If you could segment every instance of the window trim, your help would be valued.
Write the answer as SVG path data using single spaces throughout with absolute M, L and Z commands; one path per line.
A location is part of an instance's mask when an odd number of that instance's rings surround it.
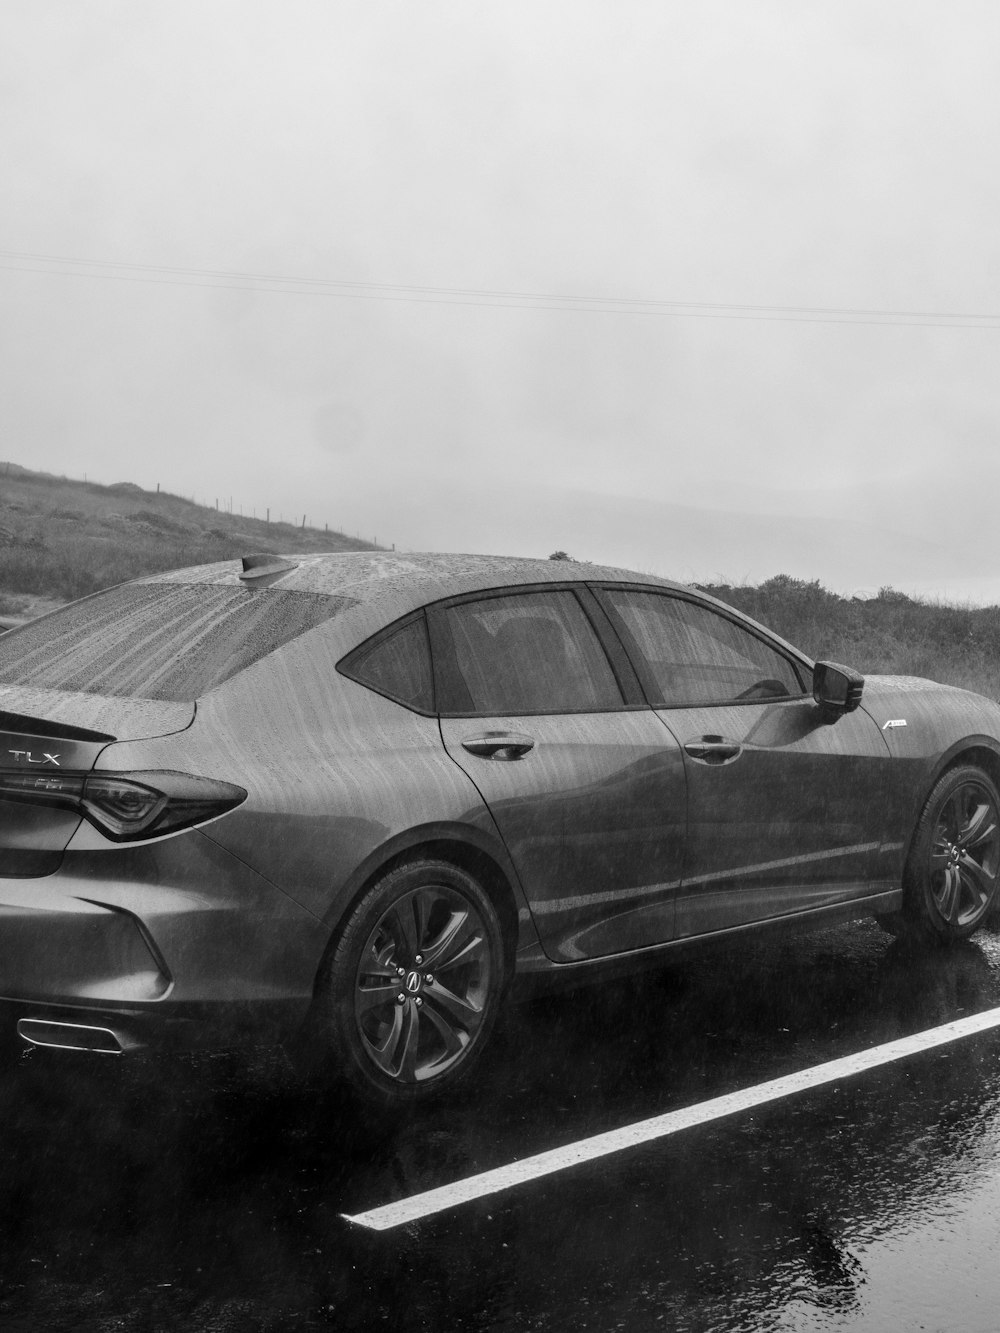
M 632 664 L 650 707 L 659 711 L 677 711 L 704 708 L 738 707 L 797 703 L 811 698 L 805 672 L 812 673 L 813 665 L 810 660 L 735 610 L 685 591 L 631 582 L 594 582 L 587 585 L 604 611 Z M 664 700 L 655 678 L 629 629 L 606 594 L 610 592 L 637 592 L 690 603 L 729 621 L 752 637 L 757 639 L 787 661 L 801 687 L 800 695 L 775 696 L 771 698 L 741 699 L 725 698 L 684 703 L 674 703 Z
M 626 711 L 631 707 L 646 707 L 647 703 L 638 675 L 602 604 L 589 584 L 581 583 L 572 586 L 609 660 L 626 705 L 621 711 Z
M 814 666 L 810 658 L 737 611 L 711 599 L 686 590 L 639 582 L 580 580 L 502 585 L 444 597 L 403 615 L 356 645 L 336 663 L 337 673 L 419 716 L 464 719 L 495 716 L 474 710 L 442 710 L 440 702 L 467 689 L 459 671 L 445 610 L 465 603 L 544 592 L 571 592 L 599 641 L 622 696 L 622 703 L 613 708 L 576 709 L 503 714 L 510 717 L 561 716 L 596 713 L 748 706 L 795 703 L 810 697 L 807 680 Z M 660 692 L 633 638 L 604 593 L 611 591 L 640 592 L 689 602 L 718 614 L 757 638 L 789 662 L 802 687 L 803 694 L 770 699 L 725 700 L 684 704 L 656 702 Z M 351 672 L 352 664 L 413 621 L 423 618 L 431 666 L 432 711 L 418 708 L 376 688 Z
M 574 582 L 553 582 L 507 585 L 498 588 L 482 589 L 439 600 L 426 606 L 435 679 L 435 697 L 441 718 L 466 719 L 500 717 L 569 716 L 645 710 L 649 706 L 643 697 L 639 681 L 626 654 L 605 629 L 607 618 L 587 584 L 581 580 Z M 608 665 L 620 695 L 620 703 L 610 706 L 489 713 L 471 707 L 466 710 L 447 709 L 442 706 L 444 701 L 469 693 L 460 671 L 446 612 L 456 606 L 477 602 L 530 595 L 539 593 L 570 593 L 591 629 Z

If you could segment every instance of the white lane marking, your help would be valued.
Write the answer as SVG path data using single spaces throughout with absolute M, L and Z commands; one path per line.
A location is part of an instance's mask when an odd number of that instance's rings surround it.
M 699 1125 L 810 1089 L 841 1080 L 894 1061 L 1000 1027 L 1000 1007 L 738 1091 L 550 1150 L 356 1215 L 342 1214 L 348 1222 L 380 1232 L 410 1223 L 467 1202 Z

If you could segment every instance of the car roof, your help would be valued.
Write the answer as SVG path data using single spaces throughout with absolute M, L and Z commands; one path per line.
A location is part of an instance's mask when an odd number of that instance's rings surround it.
M 266 586 L 282 590 L 344 597 L 377 609 L 389 621 L 428 602 L 468 592 L 526 584 L 596 580 L 639 582 L 681 590 L 684 585 L 654 576 L 613 567 L 562 559 L 557 560 L 473 554 L 370 552 L 338 552 L 321 554 L 273 556 L 272 562 L 288 562 L 289 572 L 266 575 Z M 239 559 L 175 570 L 143 578 L 136 583 L 202 583 L 239 587 L 244 566 Z
M 694 596 L 760 631 L 811 666 L 811 658 L 766 627 L 699 588 L 647 573 L 575 560 L 469 554 L 368 551 L 307 554 L 269 555 L 266 570 L 287 562 L 288 572 L 274 571 L 250 582 L 255 586 L 342 598 L 345 608 L 324 627 L 340 641 L 343 650 L 355 645 L 374 632 L 426 604 L 464 594 L 522 585 L 610 581 L 660 587 Z M 204 584 L 224 586 L 247 586 L 239 577 L 244 571 L 241 559 L 169 571 L 135 580 L 136 584 Z

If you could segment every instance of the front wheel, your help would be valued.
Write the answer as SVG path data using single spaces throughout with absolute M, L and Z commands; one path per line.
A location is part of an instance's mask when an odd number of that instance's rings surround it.
M 493 1028 L 504 982 L 503 947 L 498 915 L 488 895 L 470 875 L 445 861 L 421 860 L 395 868 L 374 884 L 355 905 L 328 960 L 319 985 L 317 1037 L 324 1045 L 329 1072 L 368 1104 L 388 1109 L 423 1101 L 449 1089 L 470 1072 Z
M 997 899 L 1000 876 L 1000 794 L 987 774 L 975 766 L 964 766 L 945 773 L 932 789 L 918 823 L 904 873 L 904 901 L 902 913 L 889 924 L 894 932 L 947 942 L 968 938 L 990 914 Z

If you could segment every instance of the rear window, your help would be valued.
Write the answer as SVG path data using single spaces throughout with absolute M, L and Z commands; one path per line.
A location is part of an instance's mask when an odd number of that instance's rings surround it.
M 350 598 L 306 592 L 196 584 L 128 584 L 63 609 L 53 615 L 0 636 L 0 683 L 94 693 L 108 696 L 190 702 L 287 643 L 328 620 L 356 601 Z

